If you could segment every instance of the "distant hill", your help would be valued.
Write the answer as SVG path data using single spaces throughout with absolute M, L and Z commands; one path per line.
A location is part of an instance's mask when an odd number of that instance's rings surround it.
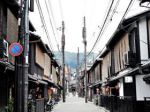
M 65 64 L 72 68 L 73 69 L 75 69 L 77 66 L 77 53 L 69 52 L 65 52 Z M 55 58 L 61 61 L 62 59 L 61 54 L 58 52 L 54 52 Z M 79 61 L 80 59 L 79 63 L 81 64 L 83 62 L 84 54 L 85 53 L 79 53 Z M 97 54 L 93 53 L 88 57 L 88 61 L 93 61 L 93 59 L 96 55 Z

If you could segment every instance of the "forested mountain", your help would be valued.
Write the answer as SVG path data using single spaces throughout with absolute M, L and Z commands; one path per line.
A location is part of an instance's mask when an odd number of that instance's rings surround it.
M 71 52 L 65 52 L 65 61 L 66 65 L 67 65 L 73 69 L 75 69 L 77 66 L 77 53 Z M 55 58 L 59 60 L 62 60 L 61 54 L 58 52 L 54 52 Z M 84 59 L 83 60 L 84 56 L 84 53 L 79 53 L 79 58 L 80 62 L 79 60 L 80 64 L 83 63 Z M 96 54 L 94 53 L 93 53 L 88 57 L 87 61 L 90 62 L 88 61 L 93 61 L 94 57 L 95 59 Z

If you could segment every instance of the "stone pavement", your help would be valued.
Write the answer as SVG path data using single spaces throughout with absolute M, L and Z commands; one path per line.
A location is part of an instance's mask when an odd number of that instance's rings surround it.
M 83 98 L 81 98 L 77 96 L 68 95 L 66 98 L 66 102 L 64 104 L 61 100 L 58 104 L 55 105 L 52 112 L 108 112 L 104 110 L 104 108 L 94 105 L 93 102 L 91 102 L 85 103 L 85 99 Z

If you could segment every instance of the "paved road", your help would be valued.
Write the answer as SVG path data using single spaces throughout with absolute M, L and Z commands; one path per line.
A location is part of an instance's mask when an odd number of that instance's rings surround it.
M 105 112 L 104 109 L 93 104 L 93 102 L 91 102 L 85 103 L 85 99 L 84 98 L 80 98 L 76 96 L 75 96 L 70 95 L 66 97 L 66 101 L 64 104 L 61 100 L 56 106 L 55 104 L 53 111 L 51 112 Z

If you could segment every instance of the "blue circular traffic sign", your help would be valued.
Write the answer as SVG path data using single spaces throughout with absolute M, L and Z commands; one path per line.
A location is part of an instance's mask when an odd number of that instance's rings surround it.
M 9 47 L 9 53 L 13 56 L 18 56 L 22 53 L 23 49 L 22 45 L 19 43 L 16 42 L 12 43 Z

